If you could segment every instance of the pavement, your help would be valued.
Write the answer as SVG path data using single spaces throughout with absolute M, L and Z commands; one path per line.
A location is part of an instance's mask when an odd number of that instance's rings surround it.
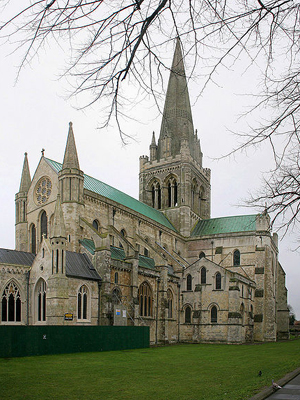
M 285 377 L 275 382 L 283 388 L 274 391 L 271 384 L 255 396 L 250 398 L 249 400 L 266 400 L 264 399 L 272 400 L 300 400 L 300 367 L 294 371 L 288 374 Z

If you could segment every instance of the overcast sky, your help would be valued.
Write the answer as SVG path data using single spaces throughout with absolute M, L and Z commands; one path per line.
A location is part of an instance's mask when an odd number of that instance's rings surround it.
M 15 83 L 18 64 L 20 60 L 18 55 L 8 55 L 12 49 L 7 46 L 1 46 L 2 62 L 0 63 L 1 99 L 0 138 L 1 142 L 0 175 L 0 209 L 1 214 L 0 247 L 14 249 L 14 238 L 15 207 L 14 198 L 19 186 L 24 156 L 27 151 L 32 178 L 41 156 L 41 149 L 45 148 L 45 156 L 62 163 L 68 129 L 68 122 L 72 120 L 81 170 L 88 174 L 138 198 L 139 155 L 149 154 L 149 147 L 153 130 L 159 135 L 161 117 L 150 101 L 146 105 L 133 108 L 131 116 L 135 119 L 125 125 L 126 131 L 136 139 L 124 146 L 115 127 L 104 130 L 98 130 L 102 110 L 95 105 L 84 112 L 76 110 L 66 98 L 67 81 L 57 79 L 61 66 L 61 53 L 47 49 L 46 54 L 42 53 L 31 65 L 22 71 L 19 80 Z M 238 116 L 245 111 L 252 99 L 246 95 L 254 86 L 259 84 L 253 71 L 242 74 L 244 69 L 237 66 L 234 70 L 223 70 L 217 78 L 218 85 L 210 85 L 193 107 L 194 126 L 198 131 L 204 156 L 203 166 L 212 169 L 212 217 L 255 213 L 255 210 L 235 207 L 251 192 L 259 188 L 262 172 L 272 168 L 273 162 L 271 152 L 266 146 L 246 154 L 239 154 L 234 158 L 214 161 L 236 145 L 236 137 L 230 131 L 246 128 L 245 122 L 237 120 Z M 288 301 L 296 312 L 296 316 L 300 319 L 299 264 L 299 253 L 290 251 L 297 246 L 296 235 L 291 235 L 280 242 L 279 259 L 287 274 Z M 202 82 L 189 81 L 189 88 L 193 104 Z M 170 49 L 170 66 L 173 49 Z

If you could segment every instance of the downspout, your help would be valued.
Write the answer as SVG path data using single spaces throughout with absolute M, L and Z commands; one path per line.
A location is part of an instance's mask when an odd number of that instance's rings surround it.
M 178 342 L 180 342 L 180 283 L 177 284 L 178 290 Z
M 98 319 L 97 324 L 100 325 L 101 325 L 101 291 L 102 281 L 100 280 L 98 280 Z
M 28 327 L 29 323 L 29 287 L 30 273 L 30 269 L 29 269 L 26 274 L 27 291 L 27 311 L 26 324 Z
M 159 290 L 160 278 L 158 278 L 157 281 L 157 298 L 156 302 L 157 300 L 156 313 L 156 323 L 155 340 L 155 344 L 159 343 L 158 342 L 158 304 L 159 294 Z

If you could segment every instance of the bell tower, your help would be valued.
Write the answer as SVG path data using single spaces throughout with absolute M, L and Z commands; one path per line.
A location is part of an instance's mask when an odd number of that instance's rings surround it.
M 168 85 L 159 138 L 157 142 L 153 131 L 150 147 L 150 160 L 148 156 L 140 156 L 140 163 L 139 200 L 154 208 L 161 209 L 181 234 L 188 237 L 197 220 L 210 218 L 210 169 L 202 168 L 202 153 L 197 132 L 194 128 L 186 77 L 180 40 L 177 39 Z

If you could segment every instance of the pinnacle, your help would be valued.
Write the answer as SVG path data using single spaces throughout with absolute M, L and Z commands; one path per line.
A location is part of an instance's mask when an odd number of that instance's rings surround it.
M 71 168 L 80 169 L 79 164 L 77 152 L 74 135 L 73 130 L 73 125 L 71 121 L 69 124 L 69 129 L 67 141 L 65 151 L 62 170 L 63 169 L 67 168 Z
M 55 206 L 54 216 L 53 227 L 52 238 L 66 238 L 66 231 L 65 227 L 63 214 L 61 206 L 60 194 L 58 194 Z
M 19 192 L 25 192 L 27 193 L 31 184 L 31 179 L 28 161 L 27 154 L 27 152 L 25 152 L 24 157 L 23 167 L 22 172 L 20 185 L 19 190 Z

